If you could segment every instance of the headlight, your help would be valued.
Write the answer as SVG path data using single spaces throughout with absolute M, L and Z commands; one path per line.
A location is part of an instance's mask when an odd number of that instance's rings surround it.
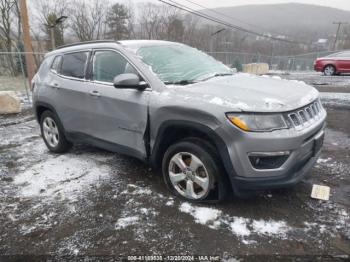
M 288 127 L 282 115 L 280 114 L 263 114 L 245 113 L 247 114 L 239 113 L 227 113 L 226 115 L 230 122 L 239 128 L 245 131 L 260 132 L 272 131 L 278 129 L 284 129 Z

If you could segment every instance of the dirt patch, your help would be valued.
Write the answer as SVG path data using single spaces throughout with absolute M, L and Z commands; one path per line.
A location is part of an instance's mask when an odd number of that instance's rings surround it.
M 350 163 L 348 111 L 329 107 L 325 145 L 319 160 L 306 179 L 292 189 L 266 191 L 251 199 L 229 199 L 224 203 L 213 205 L 202 205 L 187 203 L 173 197 L 166 189 L 161 178 L 138 160 L 83 145 L 75 146 L 69 154 L 59 155 L 49 153 L 40 137 L 38 125 L 31 114 L 7 117 L 6 122 L 11 124 L 1 127 L 0 156 L 0 224 L 0 253 L 4 255 L 51 255 L 58 258 L 63 255 L 72 256 L 112 257 L 121 255 L 140 254 L 215 254 L 226 258 L 250 255 L 270 255 L 315 257 L 322 254 L 333 260 L 348 257 L 350 242 L 350 202 Z M 331 198 L 327 203 L 310 198 L 312 183 L 331 186 Z

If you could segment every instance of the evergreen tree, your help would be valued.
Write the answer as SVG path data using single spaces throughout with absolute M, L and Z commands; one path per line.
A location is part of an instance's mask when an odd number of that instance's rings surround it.
M 128 10 L 126 6 L 122 4 L 117 3 L 112 6 L 110 11 L 107 14 L 107 24 L 109 28 L 107 35 L 111 38 L 115 40 L 119 40 L 124 39 L 129 37 L 128 27 L 127 24 L 129 16 L 129 14 Z

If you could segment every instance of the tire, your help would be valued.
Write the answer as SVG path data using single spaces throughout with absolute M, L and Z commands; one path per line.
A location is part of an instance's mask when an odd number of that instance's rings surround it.
M 162 172 L 165 183 L 170 191 L 177 196 L 188 201 L 195 202 L 213 201 L 217 202 L 222 200 L 225 198 L 227 191 L 227 183 L 224 182 L 226 177 L 222 176 L 223 170 L 213 147 L 204 140 L 194 138 L 180 141 L 170 146 L 165 152 L 162 163 Z
M 44 141 L 46 145 L 51 152 L 58 153 L 63 153 L 68 151 L 72 146 L 72 145 L 66 138 L 64 132 L 64 130 L 57 116 L 52 112 L 48 110 L 43 112 L 40 119 L 40 123 L 41 133 Z
M 332 65 L 326 65 L 324 68 L 323 72 L 325 76 L 331 76 L 336 74 L 336 68 Z

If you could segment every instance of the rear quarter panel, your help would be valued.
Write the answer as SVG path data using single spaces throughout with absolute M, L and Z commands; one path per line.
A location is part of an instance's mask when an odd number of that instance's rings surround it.
M 32 81 L 32 86 L 34 87 L 33 92 L 33 102 L 34 106 L 37 103 L 43 102 L 49 104 L 54 107 L 55 105 L 54 95 L 54 91 L 53 89 L 49 87 L 49 83 L 53 80 L 54 75 L 51 73 L 50 68 L 54 56 L 50 56 L 45 58 L 40 67 L 38 71 L 34 77 Z

